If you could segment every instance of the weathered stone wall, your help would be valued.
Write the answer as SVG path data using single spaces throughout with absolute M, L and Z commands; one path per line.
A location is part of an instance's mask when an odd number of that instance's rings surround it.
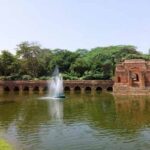
M 126 60 L 122 63 L 117 65 L 116 67 L 115 74 L 115 82 L 113 88 L 114 93 L 117 94 L 128 94 L 135 95 L 150 94 L 150 62 L 140 59 L 133 59 L 131 60 Z
M 72 92 L 79 90 L 79 91 L 84 92 L 88 90 L 92 92 L 96 91 L 107 90 L 112 90 L 113 84 L 114 82 L 111 80 L 65 80 L 64 83 L 64 90 L 68 90 Z M 41 94 L 44 90 L 45 92 L 48 88 L 48 82 L 46 81 L 34 81 L 30 80 L 32 81 L 0 81 L 0 93 L 3 93 L 5 91 L 13 92 L 15 91 L 19 91 L 20 93 L 24 91 L 28 91 L 29 93 L 33 93 L 35 91 L 39 91 Z

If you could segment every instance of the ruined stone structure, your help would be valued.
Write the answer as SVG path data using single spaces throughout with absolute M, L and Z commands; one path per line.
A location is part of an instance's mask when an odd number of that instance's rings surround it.
M 115 82 L 113 88 L 114 94 L 128 94 L 135 95 L 139 94 L 141 95 L 150 94 L 150 62 L 140 59 L 133 59 L 129 60 L 126 60 L 122 63 L 117 65 L 116 67 L 115 74 Z
M 93 93 L 96 91 L 112 91 L 113 83 L 115 83 L 111 80 L 65 80 L 64 83 L 64 90 L 67 91 L 73 92 L 75 91 L 79 91 L 83 93 L 86 91 Z M 10 92 L 19 91 L 17 92 L 21 93 L 25 91 L 31 93 L 35 92 L 44 93 L 48 88 L 47 81 L 0 81 L 0 94 L 4 93 L 5 91 Z
M 89 91 L 93 93 L 96 91 L 112 91 L 117 95 L 145 95 L 150 95 L 150 61 L 146 61 L 141 59 L 134 59 L 130 60 L 126 60 L 123 62 L 119 64 L 117 64 L 115 72 L 115 81 L 109 80 L 65 80 L 64 83 L 64 90 L 72 92 L 79 91 L 82 93 Z M 37 92 L 42 93 L 48 89 L 47 81 L 34 81 L 30 80 L 32 81 L 0 81 L 0 94 L 4 93 L 5 91 L 10 92 L 19 91 L 17 92 L 21 93 L 25 91 L 30 93 Z

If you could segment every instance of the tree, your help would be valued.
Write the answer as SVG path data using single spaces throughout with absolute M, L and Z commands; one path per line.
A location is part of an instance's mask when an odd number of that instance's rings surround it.
M 19 64 L 17 59 L 16 59 L 14 55 L 13 55 L 9 52 L 7 50 L 3 50 L 1 54 L 0 61 L 0 65 L 1 69 L 0 70 L 0 74 L 3 76 L 9 76 L 17 72 L 18 72 L 19 68 Z
M 52 74 L 54 68 L 58 64 L 61 74 L 62 72 L 65 79 L 111 79 L 114 74 L 116 64 L 126 59 L 142 59 L 149 60 L 149 54 L 143 54 L 137 51 L 135 46 L 129 45 L 121 45 L 105 47 L 97 47 L 90 50 L 83 49 L 79 49 L 74 52 L 64 49 L 59 49 L 51 50 L 46 48 L 42 49 L 40 45 L 36 43 L 22 42 L 17 47 L 17 51 L 16 56 L 7 51 L 2 51 L 2 54 L 0 56 L 0 75 L 8 77 L 7 79 L 21 79 L 25 79 L 26 77 L 30 77 L 30 79 L 36 78 L 45 79 Z
M 79 54 L 80 58 L 81 57 L 85 56 L 88 52 L 88 50 L 86 49 L 77 49 L 75 53 Z
M 24 43 L 19 44 L 17 47 L 17 55 L 19 58 L 21 62 L 22 72 L 24 74 L 28 74 L 32 76 L 33 77 L 37 77 L 38 75 L 39 69 L 38 71 L 39 67 L 39 62 L 38 57 L 41 50 L 40 46 L 36 43 L 22 42 Z
M 79 58 L 71 65 L 70 70 L 77 73 L 79 76 L 80 77 L 84 75 L 82 74 L 86 73 L 84 72 L 90 70 L 90 67 L 87 61 L 83 59 Z
M 52 51 L 54 55 L 53 59 L 52 60 L 50 65 L 54 67 L 57 65 L 58 65 L 61 72 L 69 72 L 70 70 L 69 71 L 71 64 L 73 64 L 79 55 L 73 52 L 67 51 L 69 50 L 56 49 Z
M 40 63 L 39 68 L 39 76 L 50 76 L 54 67 L 52 65 L 51 67 L 51 62 L 54 58 L 54 55 L 50 49 L 41 49 L 41 51 L 39 55 L 39 59 L 38 57 L 39 61 L 39 65 Z

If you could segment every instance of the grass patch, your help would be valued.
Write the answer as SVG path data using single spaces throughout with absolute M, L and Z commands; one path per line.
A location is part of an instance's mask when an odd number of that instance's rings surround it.
M 11 144 L 9 144 L 6 140 L 2 139 L 0 139 L 0 150 L 14 150 Z

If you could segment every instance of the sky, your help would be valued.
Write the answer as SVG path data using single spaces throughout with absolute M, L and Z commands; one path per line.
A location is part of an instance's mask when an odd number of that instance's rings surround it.
M 147 54 L 150 47 L 150 0 L 0 0 L 0 50 L 8 50 L 15 54 L 16 49 L 16 45 L 24 41 L 35 42 L 40 43 L 43 48 L 48 48 L 52 49 L 59 48 L 71 50 L 73 51 L 79 48 L 84 48 L 89 49 L 100 46 L 121 45 L 135 45 L 138 49 L 140 51 Z

